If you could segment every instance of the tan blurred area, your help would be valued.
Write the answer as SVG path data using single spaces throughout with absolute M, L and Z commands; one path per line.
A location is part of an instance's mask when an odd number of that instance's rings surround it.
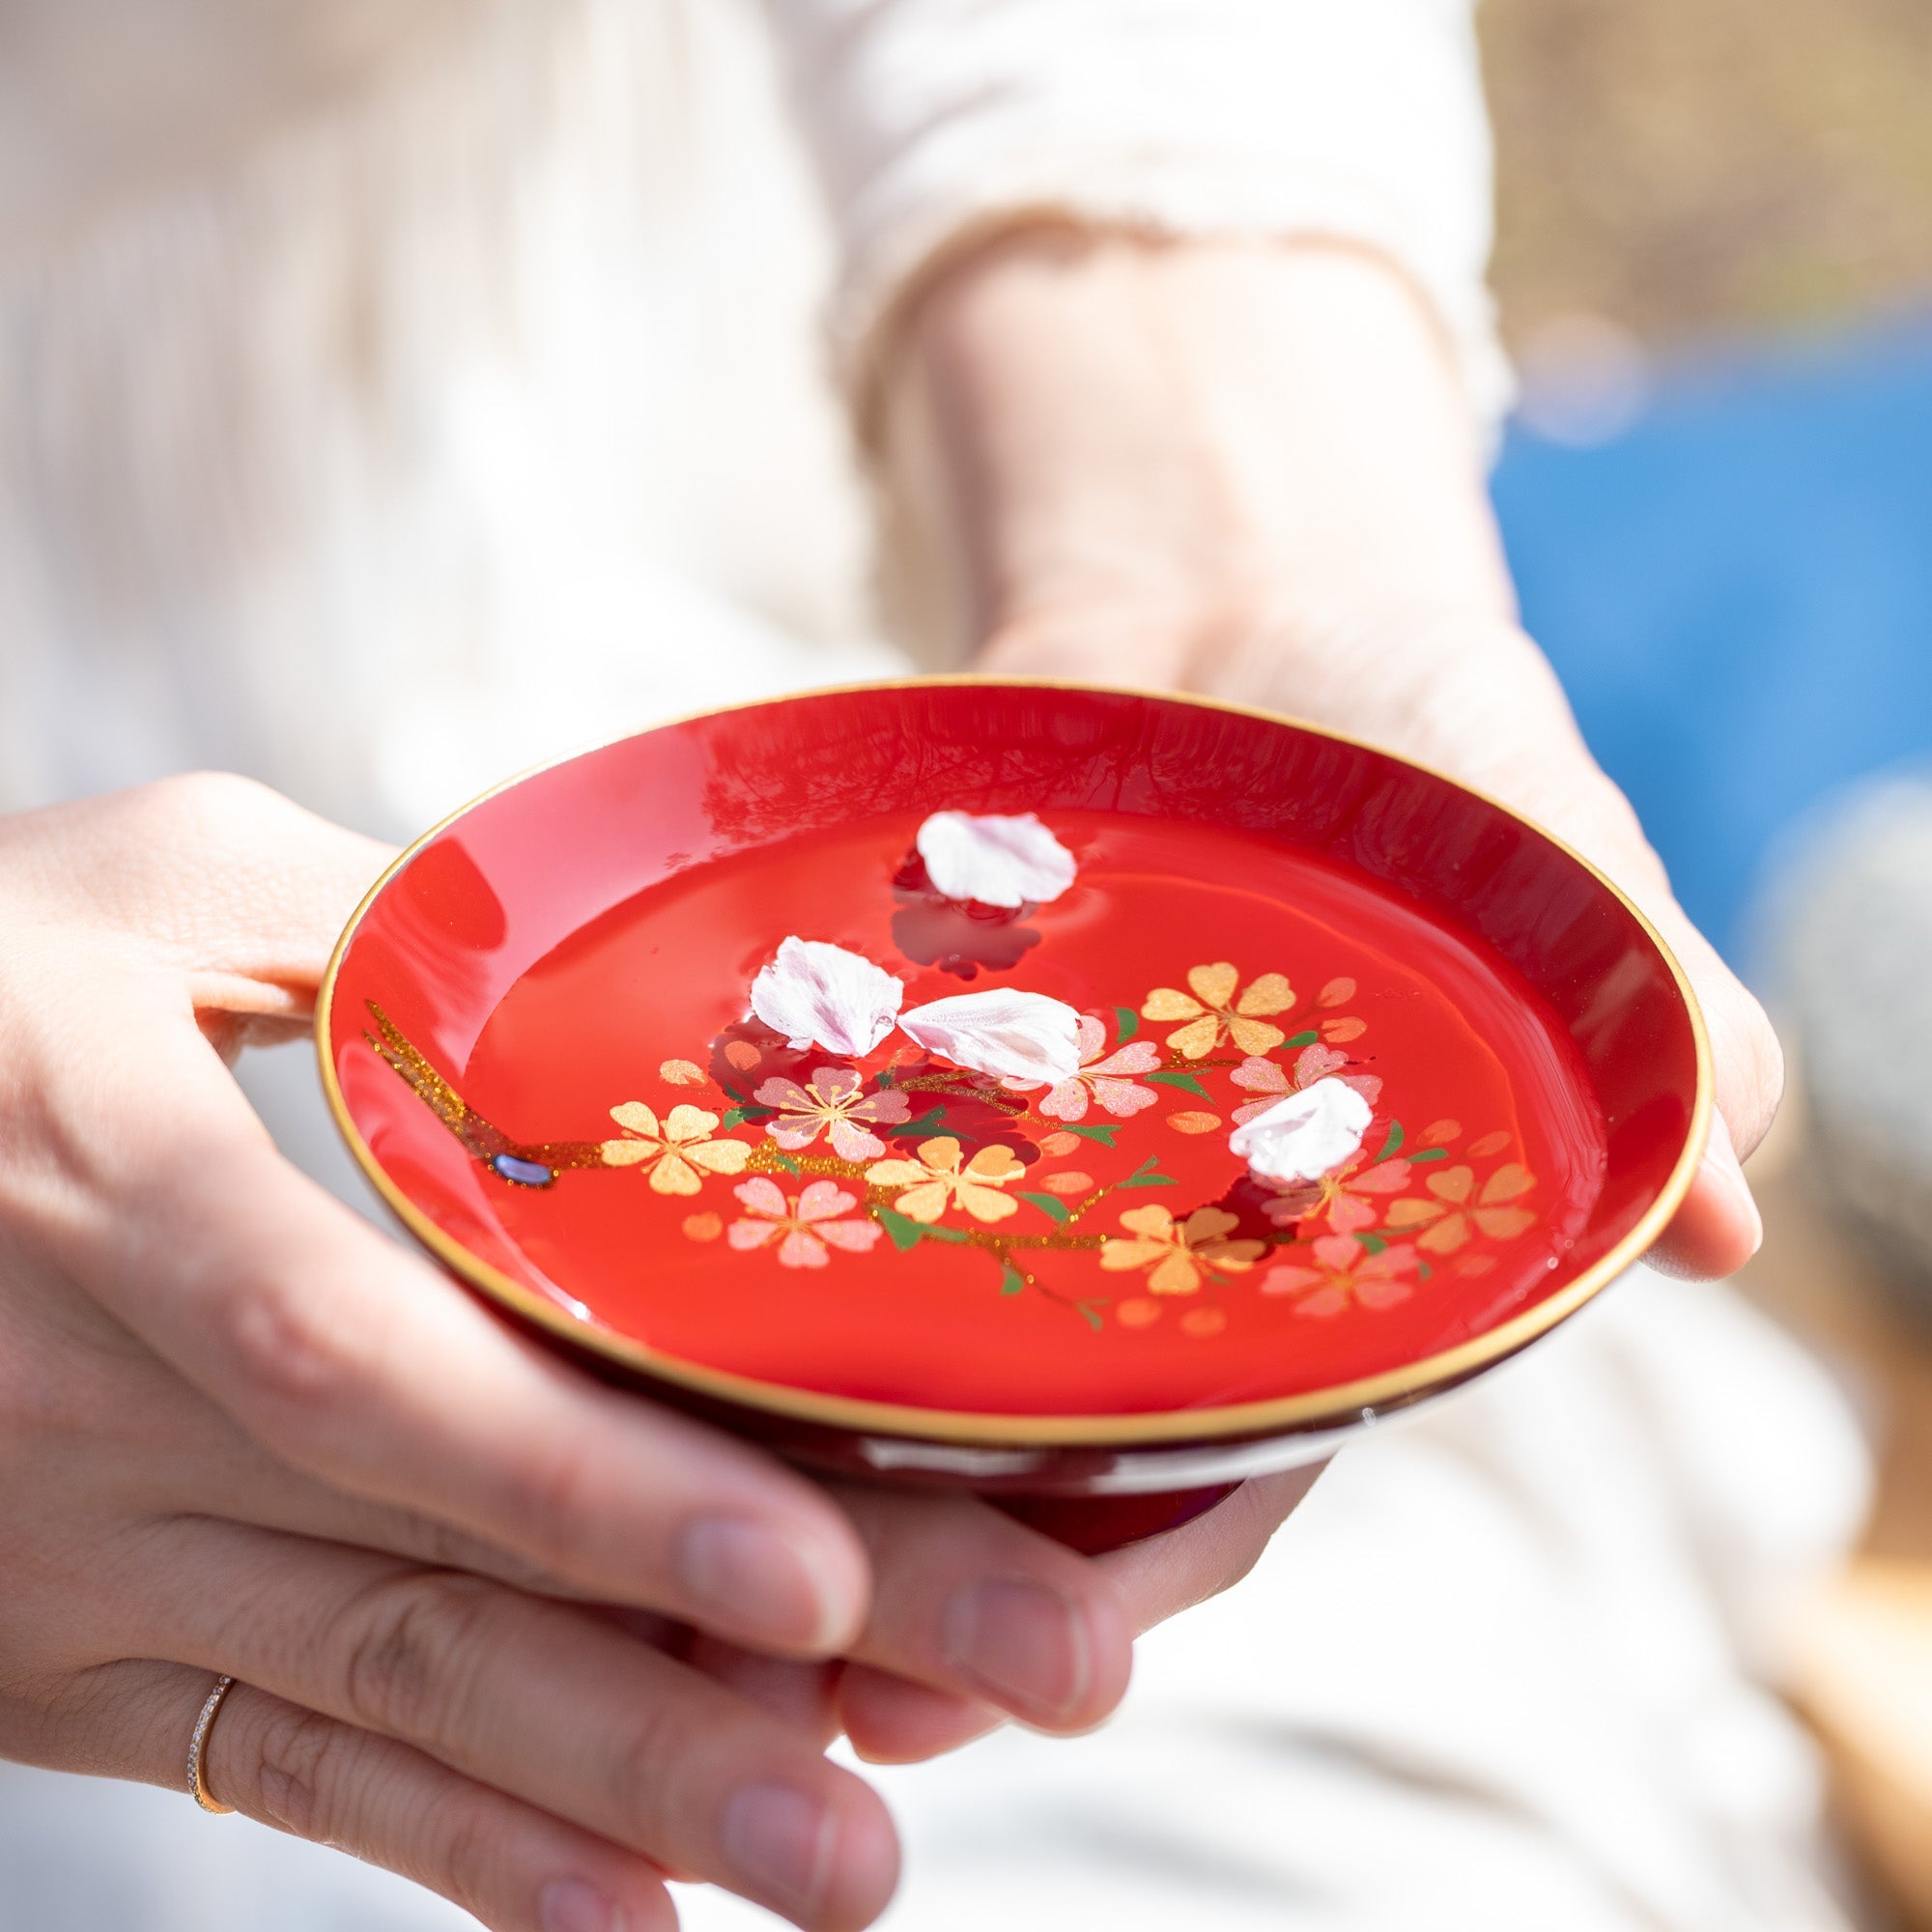
M 1932 293 L 1932 6 L 1925 0 L 1485 0 L 1482 30 L 1498 150 L 1497 288 L 1510 345 L 1534 370 L 1540 344 L 1599 322 L 1651 350 L 1751 333 L 1810 332 L 1924 307 Z M 1873 1886 L 1907 1928 L 1932 1928 L 1932 1329 L 1914 1318 L 1808 1177 L 1803 1094 L 1793 1093 L 1773 1137 L 1749 1165 L 1768 1227 L 1765 1246 L 1740 1286 L 1834 1366 L 1865 1415 L 1879 1447 L 1880 1486 L 1861 1552 L 1798 1638 L 1794 1694 L 1829 1750 L 1840 1821 Z
M 1650 342 L 1833 324 L 1923 301 L 1932 292 L 1932 7 L 1923 0 L 1484 0 L 1480 19 L 1499 156 L 1499 222 L 1494 273 L 1513 348 L 1569 314 L 1602 315 Z
M 1790 1091 L 1777 1125 L 1747 1168 L 1765 1215 L 1766 1244 L 1738 1282 L 1750 1298 L 1818 1351 L 1847 1386 L 1874 1437 L 1878 1453 L 1878 1485 L 1861 1550 L 1795 1636 L 1792 1693 L 1828 1751 L 1838 1821 L 1876 1889 L 1912 1932 L 1932 1925 L 1932 1331 L 1906 1305 L 1882 1265 L 1837 1220 L 1806 1164 L 1804 1095 Z

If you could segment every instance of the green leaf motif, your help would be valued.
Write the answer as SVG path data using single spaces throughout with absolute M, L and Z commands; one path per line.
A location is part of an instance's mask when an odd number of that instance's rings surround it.
M 794 1176 L 802 1176 L 804 1170 L 798 1163 L 783 1153 L 777 1153 L 775 1157 L 782 1168 L 788 1173 Z
M 1139 1030 L 1139 1018 L 1132 1009 L 1118 1006 L 1115 1009 L 1117 1016 L 1117 1043 L 1124 1044 L 1137 1037 Z
M 1004 1295 L 1012 1295 L 1022 1293 L 1025 1286 L 1025 1277 L 1009 1261 L 1004 1264 L 1000 1292 Z
M 1384 1144 L 1369 1165 L 1375 1165 L 1393 1157 L 1404 1146 L 1404 1131 L 1399 1122 L 1392 1122 Z
M 723 1125 L 727 1128 L 750 1122 L 759 1122 L 774 1118 L 774 1110 L 750 1103 L 742 1103 L 727 1110 L 723 1119 Z
M 1448 1150 L 1441 1148 L 1433 1148 L 1406 1156 L 1411 1165 L 1445 1159 L 1449 1157 Z
M 1429 1263 L 1424 1262 L 1418 1264 L 1418 1278 L 1422 1281 L 1426 1281 L 1432 1278 L 1433 1270 Z
M 1319 1034 L 1313 1030 L 1306 1030 L 1283 1041 L 1283 1050 L 1293 1050 L 1315 1044 L 1319 1041 Z
M 1096 1142 L 1112 1151 L 1116 1146 L 1116 1139 L 1121 1129 L 1115 1125 L 1083 1125 L 1075 1124 L 1063 1129 L 1074 1135 Z
M 1065 1225 L 1070 1218 L 1070 1211 L 1061 1200 L 1049 1194 L 1031 1192 L 1023 1192 L 1017 1197 L 1036 1206 L 1058 1225 Z
M 1388 1244 L 1385 1236 L 1372 1233 L 1357 1233 L 1354 1237 L 1370 1255 L 1376 1255 L 1384 1251 Z
M 1195 1094 L 1204 1099 L 1212 1098 L 1207 1089 L 1191 1074 L 1178 1070 L 1165 1070 L 1149 1073 L 1145 1077 L 1149 1082 L 1173 1087 Z
M 877 1219 L 897 1250 L 902 1253 L 910 1250 L 920 1242 L 925 1232 L 923 1226 L 892 1208 L 880 1208 L 874 1210 Z
M 942 1105 L 933 1107 L 925 1114 L 915 1120 L 888 1126 L 885 1130 L 888 1137 L 909 1137 L 925 1135 L 929 1130 L 945 1122 L 945 1109 Z
M 1076 1304 L 1077 1310 L 1093 1330 L 1099 1333 L 1103 1325 L 1101 1317 L 1092 1304 L 1083 1301 Z
M 1117 1184 L 1121 1188 L 1171 1185 L 1179 1185 L 1177 1179 L 1158 1172 L 1159 1155 L 1149 1158 L 1128 1177 Z
M 918 1222 L 893 1208 L 880 1207 L 872 1211 L 895 1247 L 902 1253 L 910 1250 L 922 1240 L 932 1240 L 954 1244 L 963 1243 L 967 1238 L 967 1231 Z

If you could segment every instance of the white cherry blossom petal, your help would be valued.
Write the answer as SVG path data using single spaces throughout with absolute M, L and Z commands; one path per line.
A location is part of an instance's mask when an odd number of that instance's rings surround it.
M 1058 1087 L 1072 1079 L 1079 1067 L 1079 1013 L 1068 1005 L 1041 994 L 1005 988 L 955 996 L 924 1004 L 900 1016 L 900 1028 L 922 1047 L 971 1070 L 1022 1085 Z
M 1049 902 L 1065 893 L 1073 882 L 1077 867 L 1073 856 L 1032 812 L 1016 816 L 976 814 L 948 810 L 930 814 L 920 827 L 915 842 L 933 889 L 947 898 L 1009 908 Z
M 1317 1180 L 1357 1151 L 1374 1117 L 1370 1104 L 1357 1091 L 1337 1078 L 1326 1077 L 1270 1105 L 1230 1135 L 1230 1151 L 1246 1161 L 1256 1176 L 1281 1182 Z
M 830 1052 L 855 1057 L 868 1053 L 893 1028 L 903 1000 L 903 983 L 864 956 L 826 942 L 804 940 L 794 935 L 783 940 L 773 962 L 758 973 L 750 993 L 753 1014 L 800 1050 L 814 1044 Z

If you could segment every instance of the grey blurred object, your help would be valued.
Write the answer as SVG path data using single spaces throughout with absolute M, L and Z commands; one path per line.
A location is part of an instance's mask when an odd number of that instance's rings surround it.
M 1809 1158 L 1827 1206 L 1869 1243 L 1895 1287 L 1921 1316 L 1932 1321 L 1932 767 L 1883 774 L 1841 794 L 1809 819 L 1776 868 L 1762 923 L 1766 984 L 1804 1093 Z

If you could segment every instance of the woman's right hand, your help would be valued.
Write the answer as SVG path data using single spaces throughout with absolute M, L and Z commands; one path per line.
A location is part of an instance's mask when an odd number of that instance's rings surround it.
M 223 1064 L 246 1037 L 301 1030 L 332 938 L 386 854 L 242 780 L 200 777 L 0 821 L 0 1756 L 182 1787 L 195 1717 L 216 1672 L 239 1680 L 213 1726 L 206 1777 L 217 1801 L 411 1875 L 505 1932 L 613 1932 L 672 1924 L 664 1870 L 714 1880 L 816 1929 L 866 1925 L 891 1895 L 898 1857 L 889 1817 L 867 1784 L 824 1759 L 847 1657 L 863 1667 L 867 1730 L 881 1755 L 923 1755 L 1008 1715 L 1061 1732 L 1097 1723 L 1125 1689 L 1133 1629 L 1240 1575 L 1306 1481 L 1291 1477 L 1158 1543 L 1159 1561 L 1111 1569 L 1079 1557 L 972 1498 L 822 1487 L 740 1441 L 594 1379 L 512 1331 L 449 1279 L 381 1235 L 281 1160 Z
M 719 1880 L 815 1926 L 863 1925 L 890 1895 L 897 1859 L 890 1821 L 869 1788 L 823 1759 L 819 1740 L 586 1606 L 628 1605 L 795 1658 L 850 1648 L 867 1621 L 870 1561 L 853 1524 L 820 1489 L 735 1440 L 597 1383 L 515 1335 L 442 1275 L 393 1244 L 280 1160 L 223 1064 L 246 1037 L 303 1028 L 329 943 L 386 854 L 242 780 L 194 777 L 0 822 L 0 1754 L 55 1767 L 183 1785 L 188 1737 L 214 1672 L 240 1679 L 213 1730 L 208 1783 L 220 1802 L 411 1874 L 508 1932 L 669 1924 L 660 1864 Z

